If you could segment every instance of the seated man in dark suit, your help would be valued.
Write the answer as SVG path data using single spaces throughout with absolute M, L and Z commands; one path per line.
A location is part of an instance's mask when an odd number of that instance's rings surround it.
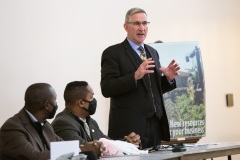
M 66 108 L 58 114 L 52 123 L 53 128 L 56 134 L 65 140 L 79 140 L 81 144 L 85 144 L 94 140 L 98 140 L 101 138 L 105 138 L 110 139 L 109 137 L 103 134 L 98 125 L 96 121 L 89 116 L 94 114 L 96 110 L 97 102 L 93 95 L 94 93 L 92 88 L 87 82 L 83 81 L 75 81 L 67 84 L 64 93 L 65 104 Z M 132 143 L 138 145 L 140 144 L 140 136 L 133 132 L 126 136 L 121 138 Z
M 50 142 L 61 141 L 63 140 L 55 134 L 50 124 L 45 120 L 53 118 L 55 114 L 58 107 L 57 105 L 56 98 L 57 96 L 53 87 L 48 84 L 44 83 L 37 83 L 28 87 L 25 93 L 25 106 L 15 115 L 7 120 L 2 126 L 0 132 L 0 159 L 3 160 L 5 159 L 10 160 L 18 159 L 19 160 L 43 160 L 50 159 Z M 96 143 L 92 144 L 85 145 L 80 147 L 82 151 L 93 150 L 96 154 L 101 155 L 100 149 L 103 147 L 101 143 Z

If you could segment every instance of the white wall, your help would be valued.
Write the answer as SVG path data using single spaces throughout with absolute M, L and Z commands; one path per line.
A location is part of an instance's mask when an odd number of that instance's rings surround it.
M 150 0 L 146 1 L 142 0 L 123 0 L 119 1 L 105 0 L 100 1 L 68 0 L 0 0 L 0 95 L 1 99 L 0 104 L 0 126 L 8 118 L 17 112 L 23 107 L 24 103 L 23 99 L 25 90 L 30 84 L 38 82 L 46 82 L 50 84 L 55 88 L 58 95 L 59 112 L 64 108 L 63 93 L 66 84 L 71 81 L 78 80 L 87 80 L 94 89 L 98 104 L 97 113 L 93 116 L 99 123 L 101 129 L 107 134 L 107 129 L 109 105 L 109 99 L 104 98 L 101 94 L 100 85 L 100 64 L 101 54 L 104 49 L 110 45 L 121 42 L 126 38 L 126 34 L 123 28 L 124 17 L 127 10 L 133 7 L 139 7 L 146 10 L 148 14 L 148 19 L 151 23 L 149 27 L 149 33 L 145 43 L 151 43 L 157 40 L 163 40 L 164 42 L 185 41 L 199 41 L 202 54 L 204 68 L 206 88 L 206 117 L 207 127 L 206 136 L 199 142 L 234 141 L 240 141 L 240 128 L 238 124 L 240 120 L 240 75 L 238 63 L 240 65 L 240 1 L 238 0 L 165 0 Z M 234 106 L 227 108 L 225 97 L 227 93 L 234 93 Z

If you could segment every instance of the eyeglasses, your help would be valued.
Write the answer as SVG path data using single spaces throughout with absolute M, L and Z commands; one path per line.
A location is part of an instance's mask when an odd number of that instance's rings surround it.
M 144 21 L 142 22 L 136 21 L 134 22 L 126 22 L 129 24 L 133 24 L 135 26 L 141 26 L 141 23 L 145 28 L 149 23 L 150 25 L 150 22 Z

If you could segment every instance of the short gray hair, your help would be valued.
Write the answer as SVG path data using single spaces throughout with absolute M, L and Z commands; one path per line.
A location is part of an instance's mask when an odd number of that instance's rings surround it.
M 139 8 L 131 8 L 131 9 L 127 11 L 125 18 L 125 23 L 129 22 L 130 19 L 133 14 L 138 13 L 145 13 L 147 15 L 145 11 L 143 9 Z

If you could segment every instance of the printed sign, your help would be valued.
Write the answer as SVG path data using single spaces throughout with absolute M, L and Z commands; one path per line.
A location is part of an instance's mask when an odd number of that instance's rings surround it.
M 170 42 L 166 43 L 156 43 L 148 44 L 157 50 L 159 54 L 160 63 L 162 67 L 167 67 L 170 62 L 174 59 L 179 64 L 181 68 L 179 72 L 180 75 L 176 77 L 177 88 L 170 92 L 164 93 L 164 101 L 167 114 L 169 122 L 171 138 L 174 139 L 178 138 L 201 137 L 205 136 L 206 131 L 205 110 L 205 98 L 204 79 L 203 68 L 200 49 L 198 42 Z

